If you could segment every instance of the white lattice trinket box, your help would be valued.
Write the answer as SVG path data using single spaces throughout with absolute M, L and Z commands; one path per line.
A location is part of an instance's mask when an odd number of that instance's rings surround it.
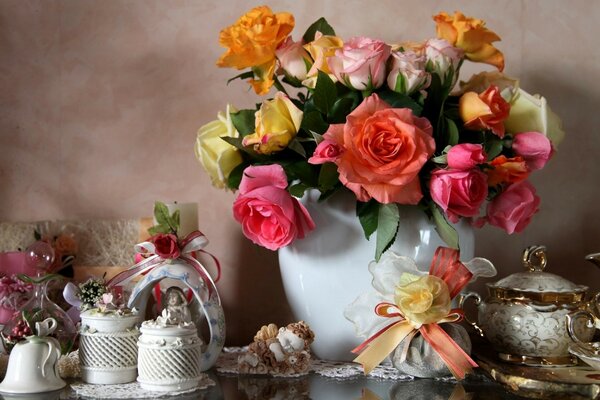
M 138 343 L 139 350 L 138 361 L 139 375 L 137 379 L 143 389 L 158 391 L 177 391 L 190 389 L 198 385 L 198 381 L 202 375 L 200 365 L 200 359 L 202 352 L 202 342 L 198 337 L 196 328 L 193 324 L 167 325 L 161 325 L 153 321 L 145 321 L 140 328 L 141 334 Z
M 137 341 L 140 333 L 137 327 L 140 317 L 136 314 L 101 313 L 95 310 L 89 310 L 81 314 L 80 347 L 79 354 L 81 366 L 82 378 L 84 382 L 95 384 L 115 384 L 133 382 L 137 376 L 137 362 L 138 354 Z

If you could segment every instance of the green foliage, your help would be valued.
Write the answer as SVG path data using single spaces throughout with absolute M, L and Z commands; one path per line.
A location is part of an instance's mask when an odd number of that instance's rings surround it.
M 304 43 L 308 43 L 314 40 L 316 32 L 320 32 L 324 35 L 329 35 L 334 36 L 335 32 L 333 28 L 329 24 L 325 18 L 321 17 L 311 25 L 309 27 L 303 36 Z
M 367 241 L 373 233 L 377 230 L 379 213 L 379 203 L 373 199 L 367 202 L 363 202 L 357 201 L 356 213 L 358 217 L 364 232 Z
M 240 110 L 234 113 L 230 113 L 231 119 L 234 126 L 239 133 L 242 137 L 250 134 L 254 133 L 255 129 L 255 114 L 256 110 L 244 109 L 245 110 Z
M 423 111 L 423 106 L 418 103 L 410 97 L 404 94 L 398 93 L 391 90 L 386 89 L 378 93 L 380 98 L 391 106 L 395 108 L 408 108 L 412 110 L 413 114 L 420 117 Z
M 459 239 L 458 234 L 454 227 L 449 223 L 443 213 L 436 204 L 432 202 L 430 205 L 430 209 L 434 223 L 435 223 L 436 229 L 440 237 L 449 247 L 457 249 L 459 248 Z
M 168 208 L 164 203 L 157 201 L 154 207 L 154 217 L 157 223 L 157 224 L 147 230 L 151 236 L 160 233 L 167 234 L 171 233 L 177 235 L 180 225 L 180 215 L 179 210 L 175 210 L 174 214 L 170 214 Z
M 380 260 L 381 256 L 394 242 L 398 230 L 400 219 L 398 205 L 394 203 L 388 204 L 380 204 L 379 208 L 377 230 L 376 251 L 375 258 L 376 262 Z
M 313 98 L 314 105 L 319 111 L 328 116 L 336 101 L 337 97 L 337 90 L 335 84 L 329 76 L 329 75 L 319 70 L 316 84 L 314 89 Z

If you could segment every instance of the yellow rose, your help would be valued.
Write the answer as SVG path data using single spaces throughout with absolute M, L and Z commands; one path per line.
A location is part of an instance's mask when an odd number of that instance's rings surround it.
M 407 273 L 403 273 L 400 279 L 399 286 L 396 287 L 395 294 L 395 300 L 396 304 L 406 319 L 415 324 L 425 324 L 437 322 L 449 314 L 451 307 L 451 301 L 449 291 L 446 283 L 441 279 L 435 276 L 429 275 L 418 276 Z
M 293 29 L 295 23 L 293 15 L 285 12 L 274 14 L 268 6 L 260 6 L 251 10 L 238 19 L 236 23 L 222 30 L 218 42 L 227 49 L 217 62 L 218 67 L 230 67 L 238 69 L 252 68 L 255 76 L 250 82 L 258 94 L 266 94 L 273 83 L 272 77 L 276 63 L 275 52 L 277 48 L 287 37 Z
M 277 92 L 274 98 L 263 102 L 260 108 L 255 115 L 255 133 L 244 137 L 243 144 L 246 146 L 253 145 L 256 152 L 263 154 L 270 154 L 284 149 L 295 136 L 300 128 L 303 112 L 295 106 L 293 102 L 282 92 Z
M 218 119 L 208 123 L 201 127 L 197 134 L 195 149 L 195 155 L 209 175 L 213 186 L 220 188 L 225 188 L 228 177 L 233 169 L 242 163 L 242 158 L 238 149 L 226 142 L 220 137 L 229 137 L 238 138 L 239 134 L 233 125 L 230 114 L 238 111 L 232 106 L 228 105 L 225 113 L 221 112 L 218 113 Z
M 319 70 L 328 74 L 335 81 L 336 79 L 329 68 L 327 62 L 327 58 L 335 55 L 335 51 L 343 47 L 343 40 L 337 36 L 323 35 L 319 32 L 317 32 L 313 41 L 303 46 L 308 53 L 309 53 L 314 62 L 307 74 L 307 79 L 303 81 L 303 85 L 311 88 L 315 87 L 317 76 Z
M 487 29 L 484 21 L 466 16 L 459 12 L 455 12 L 454 16 L 449 16 L 445 11 L 433 17 L 436 24 L 436 30 L 438 38 L 444 39 L 454 46 L 464 50 L 466 58 L 472 61 L 486 63 L 495 66 L 501 71 L 504 69 L 504 55 L 490 43 L 501 40 L 497 34 Z
M 525 132 L 539 132 L 544 134 L 551 140 L 555 149 L 564 138 L 565 134 L 562 127 L 562 123 L 558 116 L 550 109 L 545 98 L 539 95 L 532 95 L 519 88 L 508 93 L 503 92 L 503 96 L 508 99 L 511 106 L 510 113 L 504 124 L 507 132 L 515 134 Z

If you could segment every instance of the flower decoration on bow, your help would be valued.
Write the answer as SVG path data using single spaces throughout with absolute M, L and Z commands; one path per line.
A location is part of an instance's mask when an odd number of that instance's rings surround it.
M 477 365 L 461 347 L 441 328 L 439 324 L 460 322 L 463 318 L 462 309 L 451 309 L 451 301 L 468 283 L 478 276 L 492 276 L 496 274 L 493 266 L 487 259 L 475 258 L 465 265 L 460 261 L 458 250 L 440 246 L 436 251 L 428 273 L 419 270 L 413 259 L 390 252 L 385 253 L 379 263 L 373 262 L 368 267 L 373 276 L 373 286 L 376 292 L 370 292 L 361 296 L 345 310 L 345 317 L 355 324 L 358 335 L 369 338 L 352 351 L 359 355 L 354 361 L 362 364 L 366 375 L 378 365 L 404 341 L 402 352 L 402 359 L 406 357 L 411 340 L 418 334 L 422 335 L 442 359 L 456 378 L 461 379 Z

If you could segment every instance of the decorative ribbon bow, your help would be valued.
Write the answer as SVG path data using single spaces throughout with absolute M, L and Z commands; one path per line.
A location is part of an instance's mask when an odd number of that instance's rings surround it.
M 212 279 L 204 267 L 194 256 L 195 252 L 201 252 L 209 255 L 215 263 L 217 270 L 217 277 L 214 282 L 219 281 L 221 274 L 221 268 L 218 259 L 213 255 L 202 249 L 208 244 L 208 240 L 204 234 L 199 231 L 193 231 L 184 238 L 179 245 L 180 249 L 180 254 L 177 258 L 191 265 L 199 274 L 202 280 L 212 282 Z M 128 269 L 118 274 L 106 283 L 110 287 L 120 285 L 128 281 L 136 276 L 145 274 L 163 263 L 165 259 L 156 254 L 156 247 L 154 243 L 146 241 L 135 245 L 135 249 L 136 253 L 150 256 L 143 259 Z M 207 285 L 209 292 L 209 297 L 214 289 L 214 284 Z
M 379 303 L 375 308 L 375 313 L 379 316 L 398 319 L 377 332 L 356 348 L 351 351 L 359 355 L 354 361 L 362 364 L 365 374 L 369 373 L 387 357 L 405 338 L 406 340 L 401 357 L 402 361 L 406 356 L 410 342 L 417 333 L 421 333 L 424 339 L 439 355 L 457 380 L 461 379 L 477 365 L 451 337 L 438 325 L 442 323 L 459 322 L 464 316 L 461 309 L 453 309 L 444 317 L 434 323 L 420 324 L 415 323 L 406 318 L 395 304 L 387 303 Z M 436 251 L 428 274 L 438 277 L 447 284 L 450 295 L 450 299 L 454 298 L 471 279 L 472 273 L 459 261 L 459 252 L 454 249 L 439 247 Z

